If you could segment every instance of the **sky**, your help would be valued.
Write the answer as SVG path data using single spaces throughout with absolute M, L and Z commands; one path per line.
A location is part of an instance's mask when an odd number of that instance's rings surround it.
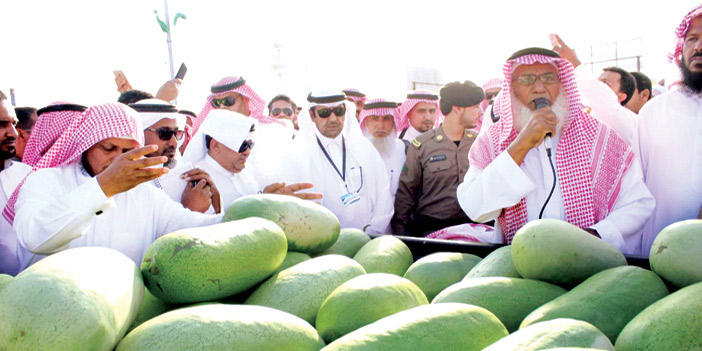
M 408 90 L 408 67 L 423 67 L 438 72 L 442 82 L 470 80 L 480 85 L 493 77 L 500 76 L 502 64 L 511 53 L 530 46 L 550 47 L 548 33 L 556 33 L 584 59 L 594 45 L 602 51 L 602 44 L 618 42 L 637 44 L 641 54 L 641 71 L 656 81 L 664 77 L 668 83 L 677 78 L 677 68 L 666 61 L 666 55 L 673 50 L 673 34 L 682 17 L 701 0 L 671 0 L 664 2 L 625 0 L 553 1 L 549 0 L 433 1 L 360 0 L 354 1 L 318 0 L 197 1 L 168 0 L 171 22 L 176 13 L 186 14 L 172 29 L 173 66 L 176 71 L 182 61 L 189 67 L 178 100 L 178 107 L 198 112 L 202 109 L 210 86 L 226 75 L 240 76 L 267 101 L 278 93 L 286 93 L 300 104 L 311 90 L 356 88 L 373 97 L 402 101 Z M 4 54 L 0 63 L 0 89 L 7 94 L 13 87 L 18 106 L 41 107 L 55 101 L 66 101 L 88 105 L 117 100 L 118 95 L 112 70 L 122 70 L 134 88 L 155 93 L 160 85 L 170 78 L 166 34 L 159 28 L 154 10 L 164 19 L 164 0 L 21 0 L 5 2 L 0 15 L 0 28 L 4 34 Z M 282 45 L 282 80 L 274 68 L 277 52 L 275 45 Z

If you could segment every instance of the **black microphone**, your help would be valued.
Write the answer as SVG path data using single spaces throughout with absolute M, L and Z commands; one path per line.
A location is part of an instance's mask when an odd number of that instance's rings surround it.
M 540 97 L 533 100 L 537 110 L 543 108 L 548 107 L 548 101 L 546 98 Z M 544 140 L 545 146 L 548 156 L 551 156 L 551 132 L 548 132 L 545 137 Z

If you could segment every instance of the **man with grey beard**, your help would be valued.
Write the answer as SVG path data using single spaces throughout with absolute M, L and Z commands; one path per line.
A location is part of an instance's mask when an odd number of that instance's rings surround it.
M 385 164 L 390 176 L 390 189 L 393 201 L 399 184 L 400 174 L 406 158 L 406 146 L 401 140 L 397 138 L 397 132 L 396 127 L 399 116 L 397 109 L 397 104 L 383 99 L 371 99 L 366 102 L 359 116 L 359 122 L 364 134 L 378 151 Z
M 517 230 L 529 221 L 544 218 L 564 220 L 585 230 L 609 243 L 625 253 L 640 254 L 641 240 L 640 231 L 656 203 L 644 184 L 640 165 L 631 147 L 610 128 L 583 111 L 573 72 L 573 65 L 553 51 L 539 48 L 528 48 L 517 52 L 508 59 L 504 67 L 505 81 L 501 96 L 495 104 L 500 113 L 500 120 L 482 132 L 469 152 L 470 168 L 457 192 L 458 202 L 469 217 L 478 222 L 496 221 L 495 231 L 502 242 L 510 244 Z

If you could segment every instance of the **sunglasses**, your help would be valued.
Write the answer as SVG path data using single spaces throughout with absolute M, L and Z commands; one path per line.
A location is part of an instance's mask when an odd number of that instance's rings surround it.
M 540 79 L 543 84 L 550 84 L 557 83 L 559 80 L 557 73 L 552 73 L 548 72 L 550 73 L 545 73 L 540 75 L 530 74 L 525 74 L 520 76 L 512 81 L 517 81 L 520 85 L 527 86 L 535 84 L 536 80 Z
M 343 104 L 333 108 L 328 108 L 326 107 L 317 109 L 316 111 L 320 118 L 326 118 L 330 117 L 333 112 L 337 117 L 341 117 L 345 116 L 346 111 L 346 107 Z
M 216 107 L 219 108 L 223 106 L 228 107 L 229 107 L 235 104 L 237 99 L 242 96 L 240 95 L 235 97 L 233 96 L 228 96 L 220 99 L 216 98 L 212 100 L 212 104 Z
M 279 108 L 275 108 L 271 111 L 272 115 L 272 116 L 276 117 L 282 113 L 290 117 L 293 113 L 293 110 L 290 108 L 282 108 L 284 109 Z
M 167 128 L 163 127 L 165 128 L 151 129 L 146 129 L 144 130 L 149 131 L 157 133 L 160 140 L 165 141 L 169 141 L 174 136 L 177 141 L 179 141 L 183 138 L 184 132 L 183 130 L 177 130 L 179 129 L 174 130 Z
M 248 150 L 252 149 L 255 144 L 254 141 L 250 140 L 245 140 L 242 144 L 238 152 L 238 153 L 242 153 Z

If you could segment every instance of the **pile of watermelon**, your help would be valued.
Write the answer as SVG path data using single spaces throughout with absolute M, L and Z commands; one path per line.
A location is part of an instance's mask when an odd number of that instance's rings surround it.
M 203 228 L 184 229 L 159 238 L 148 249 L 140 268 L 117 251 L 96 247 L 65 250 L 44 259 L 14 278 L 0 275 L 0 350 L 115 350 L 119 351 L 182 350 L 487 350 L 656 350 L 702 350 L 702 220 L 686 221 L 670 225 L 659 234 L 650 253 L 651 270 L 628 265 L 624 256 L 611 245 L 565 222 L 554 220 L 531 221 L 515 235 L 512 245 L 499 248 L 483 258 L 471 254 L 440 252 L 415 260 L 406 243 L 390 235 L 371 238 L 360 230 L 341 228 L 335 216 L 320 205 L 285 196 L 259 195 L 241 198 L 228 209 L 223 223 Z

